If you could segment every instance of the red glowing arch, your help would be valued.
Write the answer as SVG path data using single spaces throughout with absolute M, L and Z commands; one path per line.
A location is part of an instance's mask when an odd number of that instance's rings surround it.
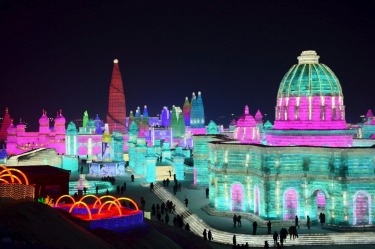
M 71 207 L 69 211 L 69 213 L 71 213 L 75 206 L 79 204 L 81 204 L 85 206 L 87 210 L 89 215 L 89 219 L 92 220 L 92 215 L 90 210 L 87 204 L 83 202 L 79 201 L 80 202 L 75 202 Z
M 14 182 L 13 179 L 14 178 L 19 182 L 17 183 L 22 184 L 22 181 L 16 176 L 12 174 L 4 174 L 0 176 L 0 178 L 6 177 L 7 176 L 11 177 L 12 181 L 12 184 Z
M 99 210 L 98 213 L 99 214 L 100 214 L 102 209 L 105 205 L 110 203 L 110 206 L 108 207 L 108 211 L 112 205 L 115 204 L 119 212 L 120 217 L 122 214 L 119 204 L 114 201 L 107 201 L 105 202 L 101 205 Z
M 117 203 L 120 207 L 121 206 L 120 202 L 117 200 L 118 199 L 110 195 L 106 195 L 104 196 L 103 196 L 99 198 L 97 199 L 99 200 L 96 200 L 93 206 L 93 208 L 95 208 L 97 203 L 101 201 L 101 200 L 105 198 L 109 198 L 115 201 L 117 201 Z
M 127 200 L 131 202 L 133 205 L 134 203 L 134 205 L 136 208 L 136 210 L 139 210 L 138 205 L 136 204 L 137 203 L 132 200 L 132 199 L 125 197 L 121 197 L 116 199 L 119 203 L 120 200 Z
M 89 197 L 93 197 L 97 200 L 99 200 L 100 206 L 102 204 L 100 200 L 100 198 L 95 195 L 89 194 L 90 195 L 86 195 L 82 197 L 79 201 L 83 201 L 85 199 Z
M 70 198 L 73 202 L 73 205 L 75 203 L 75 199 L 69 195 L 63 195 L 61 196 L 57 199 L 57 200 L 55 204 L 55 206 L 56 208 L 58 204 L 61 199 L 66 197 Z

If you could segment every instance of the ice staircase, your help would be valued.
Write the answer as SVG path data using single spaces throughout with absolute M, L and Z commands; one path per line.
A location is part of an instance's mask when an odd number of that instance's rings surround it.
M 170 192 L 163 187 L 159 183 L 155 183 L 154 188 L 154 193 L 162 201 L 166 203 L 167 200 L 172 201 L 175 206 L 175 214 L 183 216 L 184 223 L 189 223 L 190 228 L 193 233 L 201 237 L 204 229 L 211 230 L 215 242 L 227 244 L 232 244 L 233 233 L 223 231 L 212 228 L 196 215 L 190 212 L 188 208 Z M 309 234 L 300 234 L 298 238 L 294 240 L 287 239 L 284 246 L 307 245 L 327 245 L 360 244 L 375 244 L 375 232 L 348 232 L 346 233 Z M 246 242 L 253 247 L 263 247 L 266 240 L 268 241 L 270 245 L 273 245 L 272 235 L 260 235 L 236 234 L 236 239 L 238 244 L 245 244 Z

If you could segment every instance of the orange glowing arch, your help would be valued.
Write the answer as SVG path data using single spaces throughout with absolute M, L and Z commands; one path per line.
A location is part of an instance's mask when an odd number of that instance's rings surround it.
M 87 204 L 83 202 L 79 201 L 80 202 L 75 202 L 71 207 L 69 211 L 69 213 L 71 213 L 75 206 L 81 204 L 85 206 L 87 210 L 89 215 L 89 219 L 92 220 L 92 215 L 90 210 Z
M 8 174 L 11 178 L 13 184 L 14 180 L 13 178 L 16 178 L 16 176 L 10 172 L 12 171 L 17 172 L 22 175 L 25 181 L 25 185 L 29 185 L 29 182 L 27 177 L 22 171 L 18 169 L 8 168 L 4 166 L 1 165 L 0 167 L 4 169 L 0 172 L 0 176 L 5 175 L 2 173 L 6 172 L 8 173 L 7 176 Z M 22 182 L 19 183 L 22 184 Z
M 61 199 L 66 197 L 70 198 L 73 202 L 73 205 L 75 203 L 75 199 L 69 195 L 63 195 L 61 196 L 57 199 L 57 200 L 55 204 L 55 206 L 56 208 L 58 204 Z
M 101 205 L 99 209 L 98 214 L 100 214 L 102 209 L 105 205 L 110 203 L 111 204 L 108 208 L 108 211 L 112 205 L 113 205 L 114 203 L 117 208 L 119 212 L 120 217 L 122 214 L 120 207 L 115 201 L 107 201 L 105 202 Z
M 94 209 L 99 201 L 100 202 L 102 199 L 106 198 L 109 198 L 115 201 L 117 201 L 118 205 L 121 206 L 121 204 L 116 200 L 118 199 L 113 196 L 109 195 L 106 195 L 101 197 L 97 200 L 96 200 L 93 206 Z
M 137 206 L 136 202 L 129 198 L 125 197 L 121 197 L 116 199 L 119 203 L 120 200 L 127 200 L 131 202 L 136 208 L 136 210 L 139 210 L 138 205 Z
M 4 179 L 3 179 L 0 177 L 0 181 L 4 182 L 8 184 L 10 183 L 6 180 Z
M 12 184 L 14 181 L 12 173 L 11 173 L 7 167 L 1 165 L 2 169 L 3 168 L 5 169 L 1 171 L 0 174 L 0 179 L 3 174 L 3 172 L 7 172 L 10 176 L 11 174 L 11 180 Z
M 100 206 L 102 204 L 100 200 L 100 198 L 95 195 L 89 194 L 90 195 L 86 195 L 82 197 L 79 201 L 83 201 L 85 199 L 89 197 L 93 197 L 97 200 L 99 200 Z
M 17 169 L 10 168 L 9 171 L 14 171 L 20 173 L 23 177 L 25 181 L 25 185 L 29 185 L 29 182 L 27 177 L 21 170 Z M 15 178 L 14 174 L 13 175 Z
M 16 176 L 12 174 L 4 174 L 0 176 L 0 178 L 2 178 L 8 176 L 12 179 L 12 184 L 14 182 L 13 179 L 14 177 L 18 182 L 19 184 L 23 184 L 22 183 L 21 179 L 20 179 Z

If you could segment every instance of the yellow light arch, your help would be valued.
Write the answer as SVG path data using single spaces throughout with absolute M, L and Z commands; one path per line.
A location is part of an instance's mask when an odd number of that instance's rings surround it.
M 6 177 L 7 176 L 11 177 L 12 181 L 13 184 L 13 178 L 14 178 L 19 182 L 17 183 L 22 184 L 22 181 L 16 176 L 12 174 L 4 174 L 0 176 L 0 178 Z
M 4 182 L 8 184 L 9 184 L 9 181 L 6 180 L 1 178 L 0 176 L 0 181 Z
M 82 197 L 79 201 L 83 201 L 85 199 L 89 197 L 93 197 L 97 200 L 99 200 L 100 206 L 102 204 L 100 200 L 100 198 L 95 195 L 89 194 L 90 195 L 86 195 Z
M 121 197 L 116 199 L 119 203 L 120 200 L 127 200 L 131 202 L 136 208 L 136 210 L 139 210 L 137 203 L 132 200 L 132 199 L 125 197 Z
M 87 210 L 89 215 L 89 219 L 92 220 L 92 215 L 90 210 L 86 203 L 79 201 L 80 202 L 75 202 L 71 207 L 69 211 L 69 213 L 71 213 L 75 206 L 79 204 L 81 204 L 85 206 Z
M 112 205 L 115 204 L 119 212 L 120 217 L 122 214 L 120 207 L 115 201 L 107 201 L 105 202 L 101 205 L 99 209 L 98 214 L 100 214 L 102 209 L 105 205 L 110 203 L 111 204 L 108 208 L 108 211 Z
M 61 196 L 57 199 L 57 200 L 55 204 L 55 206 L 56 208 L 58 204 L 61 199 L 66 197 L 70 198 L 73 202 L 73 205 L 75 203 L 75 199 L 69 195 L 63 195 Z
M 7 170 L 12 171 L 14 171 L 20 173 L 23 177 L 25 181 L 25 185 L 29 185 L 29 182 L 27 177 L 21 170 L 17 169 L 16 169 L 11 168 Z M 13 173 L 13 177 L 16 177 L 14 175 Z
M 113 197 L 115 196 L 108 195 L 106 195 L 101 197 L 97 200 L 96 200 L 93 206 L 93 208 L 95 208 L 97 203 L 101 201 L 101 200 L 105 198 L 109 198 L 116 201 L 117 198 Z M 117 200 L 118 205 L 121 206 L 121 205 Z
M 12 184 L 14 182 L 13 175 L 12 174 L 7 167 L 1 165 L 2 169 L 3 168 L 5 169 L 0 172 L 0 176 L 3 175 L 3 172 L 6 172 L 13 177 L 11 177 Z

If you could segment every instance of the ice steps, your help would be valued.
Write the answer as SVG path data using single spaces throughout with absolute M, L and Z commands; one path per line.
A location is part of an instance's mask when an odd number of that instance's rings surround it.
M 204 229 L 211 230 L 215 242 L 227 244 L 232 244 L 233 233 L 231 233 L 215 229 L 209 226 L 196 215 L 190 212 L 181 201 L 177 199 L 174 195 L 163 187 L 158 182 L 154 186 L 154 193 L 159 197 L 161 201 L 165 202 L 168 200 L 172 201 L 176 206 L 175 209 L 175 215 L 182 215 L 185 223 L 189 223 L 191 231 L 201 238 Z M 375 232 L 352 232 L 350 233 L 338 233 L 316 234 L 300 234 L 298 238 L 290 240 L 288 236 L 284 246 L 307 245 L 327 245 L 360 244 L 375 244 Z M 273 243 L 272 235 L 257 235 L 255 236 L 247 234 L 236 234 L 236 239 L 238 244 L 244 244 L 247 242 L 250 246 L 257 247 L 264 247 L 264 241 L 267 240 L 271 246 Z

